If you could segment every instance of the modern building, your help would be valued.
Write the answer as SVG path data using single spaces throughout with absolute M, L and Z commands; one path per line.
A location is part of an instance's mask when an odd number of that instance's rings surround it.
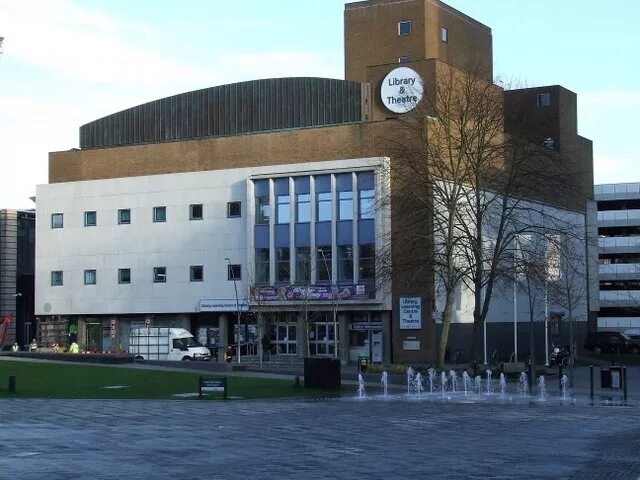
M 80 148 L 49 154 L 49 184 L 38 186 L 36 312 L 46 321 L 70 329 L 87 349 L 112 350 L 126 346 L 130 327 L 149 325 L 189 327 L 204 344 L 223 347 L 237 341 L 256 342 L 264 326 L 278 355 L 336 355 L 349 362 L 366 353 L 371 361 L 426 362 L 434 360 L 436 349 L 434 278 L 428 274 L 407 283 L 407 273 L 397 268 L 390 277 L 381 274 L 380 254 L 385 239 L 407 211 L 390 201 L 394 190 L 411 187 L 393 183 L 388 172 L 394 157 L 383 140 L 397 132 L 397 116 L 420 99 L 402 87 L 414 82 L 433 89 L 446 67 L 464 75 L 473 72 L 492 82 L 492 38 L 491 29 L 437 0 L 372 0 L 345 4 L 345 80 L 297 77 L 248 81 L 179 94 L 118 112 L 80 127 Z M 583 194 L 580 201 L 567 204 L 552 197 L 534 199 L 581 212 L 592 191 L 591 143 L 576 134 L 576 95 L 558 86 L 507 92 L 504 97 L 520 102 L 538 115 L 541 139 L 552 139 L 557 153 L 580 150 L 559 167 Z M 392 256 L 406 248 L 400 235 L 391 248 Z M 401 83 L 382 85 L 389 73 Z M 516 121 L 505 116 L 505 131 Z M 399 314 L 401 302 L 412 318 Z
M 595 185 L 595 199 L 597 203 L 597 221 L 598 229 L 600 310 L 597 323 L 598 330 L 624 332 L 628 330 L 640 331 L 640 183 L 621 183 Z
M 0 317 L 11 316 L 12 320 L 8 325 L 4 346 L 10 346 L 15 340 L 22 348 L 35 338 L 34 297 L 35 255 L 35 212 L 31 210 L 21 210 L 1 209 L 0 214 Z

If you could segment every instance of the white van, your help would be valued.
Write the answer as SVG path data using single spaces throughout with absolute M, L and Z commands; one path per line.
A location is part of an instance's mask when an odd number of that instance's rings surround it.
M 209 349 L 201 345 L 187 329 L 177 328 L 150 327 L 132 328 L 129 339 L 129 353 L 135 356 L 136 359 L 153 360 L 175 360 L 179 361 L 202 360 L 211 360 L 211 355 Z

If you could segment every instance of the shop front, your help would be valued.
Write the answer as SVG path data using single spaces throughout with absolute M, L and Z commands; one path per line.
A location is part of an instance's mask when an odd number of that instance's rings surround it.
M 359 359 L 366 358 L 369 363 L 379 363 L 383 362 L 383 322 L 374 311 L 364 313 L 354 313 L 349 324 L 349 362 L 357 362 Z

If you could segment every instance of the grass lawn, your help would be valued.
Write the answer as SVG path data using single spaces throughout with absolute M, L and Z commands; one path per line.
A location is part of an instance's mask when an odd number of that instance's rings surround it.
M 200 376 L 223 376 L 215 373 L 204 373 L 178 372 L 92 365 L 71 365 L 47 363 L 0 360 L 0 398 L 64 398 L 135 399 L 177 399 L 172 395 L 198 392 L 198 381 Z M 229 397 L 256 398 L 272 398 L 322 393 L 316 390 L 310 391 L 294 385 L 294 381 L 258 378 L 228 376 L 228 393 Z M 8 393 L 8 376 L 16 376 L 16 393 Z M 104 388 L 108 386 L 125 386 L 126 388 Z M 222 398 L 221 393 L 214 398 Z

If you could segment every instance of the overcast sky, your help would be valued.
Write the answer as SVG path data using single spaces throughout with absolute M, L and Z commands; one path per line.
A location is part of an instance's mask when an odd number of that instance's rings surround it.
M 0 0 L 0 36 L 5 37 L 0 65 L 0 208 L 29 208 L 36 184 L 48 182 L 48 152 L 78 147 L 78 127 L 94 119 L 152 100 L 208 86 L 260 78 L 291 76 L 314 76 L 343 78 L 343 0 L 97 0 Z M 620 0 L 607 4 L 594 0 L 451 0 L 447 3 L 493 28 L 495 75 L 530 86 L 560 84 L 579 94 L 579 133 L 594 140 L 596 183 L 640 181 L 637 110 L 640 106 L 639 64 L 638 60 L 640 1 Z

